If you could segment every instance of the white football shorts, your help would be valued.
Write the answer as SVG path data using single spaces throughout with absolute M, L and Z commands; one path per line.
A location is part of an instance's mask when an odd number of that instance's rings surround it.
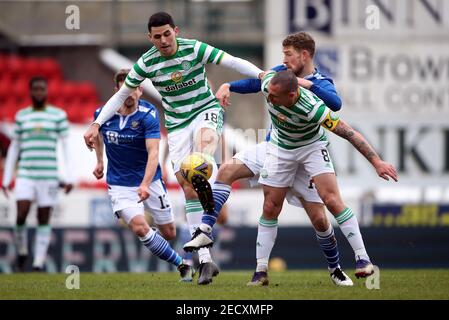
M 138 187 L 113 186 L 108 186 L 108 192 L 112 205 L 113 211 L 119 218 L 123 218 L 127 224 L 137 215 L 144 215 L 144 210 L 146 209 L 150 211 L 155 224 L 160 225 L 168 224 L 174 222 L 174 217 L 170 200 L 165 185 L 161 179 L 151 182 L 149 187 L 150 197 L 146 200 L 142 202 L 137 202 L 140 200 L 137 191 Z
M 289 204 L 299 207 L 303 207 L 299 199 L 302 198 L 309 202 L 323 203 L 316 190 L 312 182 L 312 176 L 306 169 L 306 165 L 297 163 L 297 167 L 291 187 L 291 188 L 287 193 L 286 198 Z M 236 154 L 233 158 L 237 159 L 244 163 L 254 174 L 254 177 L 248 179 L 251 186 L 253 187 L 259 183 L 260 174 L 263 168 L 267 154 L 267 149 L 271 144 L 265 141 L 250 147 Z M 327 169 L 321 173 L 328 172 L 334 172 Z
M 55 180 L 35 180 L 24 178 L 16 178 L 15 189 L 15 194 L 16 200 L 24 200 L 35 201 L 38 207 L 53 207 L 57 205 L 58 201 L 58 190 L 59 182 Z
M 172 132 L 168 134 L 169 155 L 174 169 L 174 174 L 180 170 L 180 166 L 182 162 L 190 153 L 195 152 L 195 141 L 197 134 L 199 134 L 201 128 L 209 128 L 214 130 L 218 135 L 220 137 L 222 133 L 223 121 L 223 108 L 212 108 L 204 111 L 197 115 L 195 119 L 186 127 Z M 216 170 L 214 170 L 215 174 L 216 176 Z

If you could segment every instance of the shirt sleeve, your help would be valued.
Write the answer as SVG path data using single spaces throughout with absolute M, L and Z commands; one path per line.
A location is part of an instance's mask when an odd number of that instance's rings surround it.
M 133 66 L 129 73 L 128 74 L 125 80 L 125 83 L 128 87 L 133 88 L 139 87 L 141 83 L 148 77 L 147 68 L 144 63 L 142 56 Z
M 332 111 L 328 108 L 326 106 L 327 111 L 322 117 L 322 119 L 320 119 L 320 124 L 325 128 L 331 131 L 333 131 L 339 123 L 340 119 L 338 114 Z
M 319 97 L 332 111 L 340 111 L 342 104 L 342 102 L 336 91 L 335 87 L 332 82 L 326 79 L 323 79 L 318 82 L 314 82 L 310 89 L 313 93 Z
M 20 139 L 20 138 L 22 131 L 22 123 L 19 118 L 18 115 L 19 114 L 16 114 L 14 126 L 13 130 L 12 139 Z
M 58 132 L 60 137 L 67 137 L 68 135 L 69 128 L 69 124 L 67 116 L 67 115 L 63 110 L 61 117 L 61 118 L 58 122 Z
M 200 41 L 196 41 L 195 43 L 194 50 L 197 56 L 197 60 L 202 62 L 202 64 L 209 64 L 207 63 L 219 64 L 225 53 L 224 51 L 207 44 Z
M 143 122 L 144 122 L 145 134 L 145 139 L 159 139 L 161 138 L 160 133 L 160 128 L 158 115 L 156 109 L 153 109 L 146 115 Z
M 99 108 L 94 111 L 93 117 L 94 121 L 96 120 L 98 116 L 101 111 L 101 107 Z
M 261 80 L 254 78 L 247 78 L 249 79 L 244 79 L 231 82 L 230 85 L 230 91 L 242 94 L 255 93 L 256 93 L 260 92 L 261 88 Z M 274 67 L 270 70 L 278 71 L 282 70 L 286 70 L 286 67 L 283 65 L 279 65 Z

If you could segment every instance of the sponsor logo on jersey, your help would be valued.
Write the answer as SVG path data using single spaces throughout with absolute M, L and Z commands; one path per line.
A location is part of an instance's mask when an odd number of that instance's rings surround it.
M 197 83 L 195 79 L 191 79 L 191 80 L 185 82 L 179 83 L 173 84 L 175 85 L 170 85 L 166 87 L 165 86 L 165 91 L 168 92 L 182 89 L 183 88 L 191 86 Z
M 177 83 L 182 81 L 183 77 L 181 73 L 182 72 L 177 71 L 175 72 L 173 72 L 171 76 L 171 80 L 176 83 Z
M 33 133 L 41 133 L 43 130 L 43 128 L 41 124 L 36 124 L 33 129 Z
M 134 137 L 133 135 L 129 135 L 119 134 L 118 132 L 114 131 L 106 131 L 105 136 L 106 134 L 107 141 L 108 143 L 117 145 L 125 143 L 129 143 L 133 141 Z

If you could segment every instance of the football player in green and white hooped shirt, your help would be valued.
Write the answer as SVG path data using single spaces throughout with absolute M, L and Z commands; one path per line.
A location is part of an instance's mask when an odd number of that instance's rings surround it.
M 15 234 L 15 239 L 17 250 L 17 271 L 25 271 L 28 254 L 28 246 L 27 231 L 25 223 L 33 200 L 37 203 L 37 214 L 38 226 L 35 239 L 33 269 L 37 271 L 43 269 L 51 236 L 50 219 L 51 211 L 57 203 L 57 196 L 59 183 L 57 159 L 57 144 L 60 139 L 64 150 L 66 171 L 65 188 L 65 194 L 69 193 L 73 187 L 74 180 L 67 138 L 69 125 L 65 111 L 56 107 L 47 104 L 47 80 L 42 77 L 35 77 L 30 80 L 29 84 L 32 106 L 20 110 L 16 113 L 14 135 L 8 151 L 2 185 L 3 192 L 8 195 L 15 167 L 18 159 L 18 168 L 15 186 L 15 192 L 17 204 L 17 216 Z
M 198 151 L 210 155 L 214 154 L 221 134 L 223 122 L 223 111 L 218 101 L 214 96 L 208 84 L 204 66 L 209 63 L 219 64 L 237 71 L 245 75 L 256 78 L 262 74 L 262 70 L 245 60 L 230 55 L 221 50 L 196 40 L 178 38 L 179 30 L 175 25 L 171 16 L 163 11 L 151 16 L 148 23 L 149 39 L 155 45 L 137 61 L 128 76 L 125 83 L 115 95 L 110 98 L 94 123 L 83 136 L 89 149 L 94 148 L 94 142 L 98 136 L 99 127 L 113 116 L 133 90 L 146 78 L 150 79 L 162 97 L 162 104 L 164 109 L 165 125 L 168 131 L 168 140 L 170 157 L 173 164 L 175 174 L 185 194 L 187 219 L 192 236 L 201 223 L 203 208 L 213 211 L 214 206 L 207 199 L 213 199 L 211 189 L 206 180 L 194 187 L 183 179 L 180 170 L 180 165 L 185 157 L 194 151 Z M 218 275 L 218 268 L 212 261 L 209 249 L 203 248 L 198 251 L 200 263 L 198 284 L 209 284 L 212 280 L 212 276 Z M 204 184 L 208 185 L 208 193 L 205 198 Z M 217 169 L 215 164 L 215 173 Z
M 374 167 L 378 175 L 386 180 L 390 177 L 397 182 L 397 174 L 395 168 L 381 159 L 363 136 L 336 115 L 315 95 L 311 91 L 298 86 L 298 80 L 295 74 L 290 70 L 276 72 L 270 71 L 263 77 L 261 89 L 266 98 L 268 110 L 274 127 L 267 148 L 267 153 L 264 165 L 261 171 L 259 181 L 263 186 L 264 196 L 263 214 L 258 229 L 256 253 L 257 259 L 257 267 L 249 285 L 268 285 L 267 267 L 270 254 L 276 239 L 277 231 L 277 219 L 280 213 L 287 192 L 294 185 L 298 168 L 303 168 L 311 178 L 320 197 L 329 211 L 333 214 L 345 235 L 352 233 L 351 237 L 347 236 L 348 240 L 353 248 L 360 248 L 355 250 L 356 255 L 363 257 L 356 263 L 369 265 L 373 268 L 367 254 L 356 217 L 352 212 L 350 208 L 346 207 L 341 198 L 332 162 L 327 148 L 328 142 L 324 128 L 329 130 L 350 142 Z

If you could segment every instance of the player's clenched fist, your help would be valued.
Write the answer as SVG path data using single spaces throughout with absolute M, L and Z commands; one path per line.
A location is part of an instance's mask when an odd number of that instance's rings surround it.
M 222 107 L 225 108 L 229 106 L 230 104 L 230 84 L 228 83 L 223 83 L 218 90 L 215 95 L 219 102 Z
M 104 173 L 104 164 L 102 162 L 98 162 L 100 163 L 97 163 L 95 168 L 93 172 L 93 174 L 97 179 L 101 179 L 103 177 Z
M 97 138 L 98 138 L 99 130 L 99 126 L 97 123 L 93 123 L 84 134 L 84 139 L 85 143 L 89 150 L 95 149 L 94 148 L 94 144 Z
M 144 185 L 140 185 L 137 191 L 139 198 L 140 198 L 139 203 L 143 201 L 144 201 L 149 198 L 150 194 L 149 193 L 148 186 Z

